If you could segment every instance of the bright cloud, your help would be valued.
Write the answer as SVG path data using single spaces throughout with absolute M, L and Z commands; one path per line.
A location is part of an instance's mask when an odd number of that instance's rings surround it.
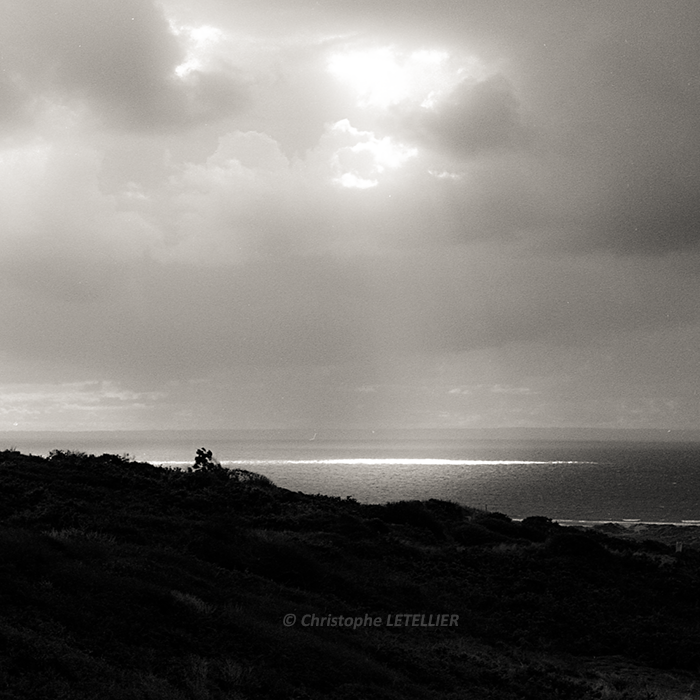
M 344 51 L 333 53 L 328 60 L 328 70 L 356 93 L 357 105 L 367 109 L 374 108 L 387 109 L 394 105 L 406 102 L 416 104 L 430 109 L 464 79 L 483 80 L 488 74 L 485 65 L 476 57 L 453 57 L 446 51 L 434 49 L 423 49 L 412 51 L 402 51 L 390 46 L 366 49 L 350 48 Z
M 196 27 L 178 26 L 171 22 L 171 27 L 176 36 L 183 38 L 187 46 L 187 53 L 184 61 L 175 67 L 175 72 L 179 77 L 183 78 L 194 71 L 203 69 L 217 54 L 216 49 L 223 36 L 222 30 L 206 25 Z
M 623 406 L 646 406 L 648 397 L 662 397 L 678 410 L 662 419 L 681 426 L 697 422 L 698 294 L 700 156 L 696 27 L 699 4 L 624 0 L 584 8 L 559 0 L 534 7 L 473 0 L 426 4 L 398 13 L 393 3 L 292 3 L 282 0 L 231 4 L 222 0 L 113 1 L 5 3 L 0 30 L 4 70 L 0 74 L 0 411 L 7 423 L 28 415 L 49 423 L 122 424 L 147 413 L 168 427 L 168 415 L 220 425 L 373 420 L 402 424 L 524 420 L 556 422 L 566 401 L 571 421 L 615 423 Z M 150 392 L 170 392 L 168 402 Z
M 335 175 L 333 181 L 344 187 L 362 189 L 374 187 L 379 184 L 381 176 L 389 170 L 398 168 L 410 159 L 416 157 L 419 149 L 394 142 L 390 137 L 378 138 L 372 131 L 362 131 L 353 127 L 348 120 L 341 120 L 329 128 L 330 133 L 338 135 L 345 140 L 346 136 L 355 143 L 337 149 L 331 158 L 332 165 Z

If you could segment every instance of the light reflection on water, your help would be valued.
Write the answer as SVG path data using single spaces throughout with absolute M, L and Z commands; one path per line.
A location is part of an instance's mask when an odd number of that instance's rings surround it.
M 402 458 L 268 459 L 222 460 L 223 467 L 244 469 L 265 475 L 280 487 L 305 493 L 354 498 L 363 503 L 381 503 L 399 500 L 422 500 L 432 498 L 452 501 L 488 510 L 499 510 L 515 517 L 540 514 L 550 517 L 584 517 L 585 505 L 583 509 L 572 501 L 571 495 L 586 496 L 573 482 L 568 489 L 561 487 L 576 474 L 598 466 L 597 462 L 576 460 L 549 460 Z M 190 463 L 171 461 L 168 466 L 187 467 Z
M 227 461 L 224 465 L 259 472 L 269 477 L 275 484 L 295 491 L 353 498 L 366 503 L 381 503 L 389 501 L 436 498 L 493 510 L 502 510 L 518 518 L 521 514 L 512 511 L 536 507 L 538 498 L 527 485 L 542 470 L 568 471 L 594 464 L 574 461 L 466 460 L 418 458 L 356 458 L 352 459 L 248 461 L 244 460 Z M 517 493 L 525 494 L 525 500 L 518 498 Z
M 12 445 L 26 454 L 48 454 L 51 449 L 83 450 L 89 453 L 131 454 L 136 460 L 180 468 L 192 466 L 197 447 L 209 447 L 223 465 L 264 474 L 280 487 L 312 494 L 354 498 L 366 504 L 409 499 L 442 499 L 506 513 L 512 517 L 543 515 L 557 519 L 617 520 L 639 518 L 643 520 L 676 522 L 700 518 L 700 445 L 689 443 L 635 443 L 579 441 L 480 441 L 436 439 L 280 439 L 276 433 L 264 438 L 211 433 L 145 433 L 19 434 L 6 435 L 6 446 Z
M 239 468 L 265 475 L 277 485 L 294 491 L 353 498 L 366 503 L 380 503 L 394 500 L 435 498 L 456 501 L 467 505 L 511 508 L 519 502 L 512 492 L 528 493 L 528 504 L 538 500 L 528 487 L 528 482 L 537 478 L 536 468 L 548 470 L 597 464 L 593 462 L 572 460 L 478 460 L 426 458 L 329 458 L 325 459 L 254 459 L 222 460 L 221 465 L 230 468 Z M 186 469 L 192 462 L 169 461 L 163 465 Z
M 446 459 L 414 458 L 349 458 L 347 459 L 300 460 L 228 460 L 223 463 L 227 466 L 240 467 L 244 465 L 253 466 L 270 464 L 289 465 L 309 464 L 330 465 L 372 465 L 376 466 L 413 465 L 431 466 L 440 465 L 516 465 L 539 464 L 585 464 L 593 462 L 565 461 L 534 461 L 512 460 L 468 460 Z
M 497 510 L 517 518 L 540 514 L 554 519 L 617 520 L 639 518 L 643 520 L 676 522 L 700 517 L 700 472 L 694 459 L 681 459 L 682 453 L 647 453 L 639 450 L 626 453 L 617 450 L 600 455 L 600 461 L 579 459 L 482 459 L 374 457 L 270 459 L 247 459 L 221 460 L 224 466 L 244 469 L 265 475 L 280 487 L 305 493 L 354 498 L 363 503 L 381 503 L 400 500 L 442 499 L 492 511 Z M 172 461 L 171 466 L 187 466 L 191 463 Z

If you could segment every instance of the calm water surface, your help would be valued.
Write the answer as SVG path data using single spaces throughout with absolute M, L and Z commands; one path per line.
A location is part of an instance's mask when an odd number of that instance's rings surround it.
M 224 465 L 265 474 L 279 486 L 297 491 L 355 498 L 361 502 L 374 503 L 394 500 L 439 498 L 504 512 L 515 518 L 541 514 L 558 519 L 620 520 L 626 518 L 673 522 L 700 518 L 700 444 L 584 442 L 345 439 L 286 438 L 271 431 L 255 438 L 218 433 L 138 433 L 15 433 L 0 444 L 0 450 L 11 446 L 25 453 L 46 454 L 52 449 L 71 449 L 93 453 L 129 454 L 138 460 L 180 468 L 192 465 L 196 448 L 206 445 Z

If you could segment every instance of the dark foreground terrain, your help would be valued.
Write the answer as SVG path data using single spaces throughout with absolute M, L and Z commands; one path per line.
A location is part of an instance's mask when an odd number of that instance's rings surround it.
M 0 451 L 0 698 L 134 700 L 253 698 L 363 700 L 490 698 L 494 699 L 671 700 L 700 697 L 700 554 L 688 540 L 680 553 L 663 542 L 597 529 L 564 528 L 539 515 L 517 523 L 506 517 L 436 500 L 363 505 L 352 500 L 290 492 L 251 472 L 225 470 L 206 459 L 189 472 L 173 471 L 111 455 L 54 452 L 48 459 Z

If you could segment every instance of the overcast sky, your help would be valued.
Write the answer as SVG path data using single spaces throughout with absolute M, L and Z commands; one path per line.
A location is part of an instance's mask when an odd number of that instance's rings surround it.
M 8 0 L 0 8 L 0 422 L 2 430 L 362 426 L 423 427 L 574 426 L 660 428 L 700 428 L 700 4 L 695 0 L 432 0 L 166 0 Z

